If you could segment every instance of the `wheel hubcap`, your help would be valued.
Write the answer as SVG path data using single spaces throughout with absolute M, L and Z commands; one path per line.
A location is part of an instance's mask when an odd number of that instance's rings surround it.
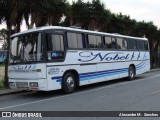
M 134 72 L 132 68 L 130 71 L 130 77 L 134 78 L 132 77 L 134 77 Z
M 68 77 L 67 82 L 67 86 L 70 90 L 71 89 L 74 87 L 74 79 L 72 77 Z

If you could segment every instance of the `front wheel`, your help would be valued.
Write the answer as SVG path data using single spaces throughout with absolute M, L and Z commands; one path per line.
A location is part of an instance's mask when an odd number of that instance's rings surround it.
M 129 75 L 128 76 L 129 80 L 133 80 L 135 76 L 135 70 L 133 66 L 130 66 L 128 72 Z
M 75 77 L 72 73 L 66 73 L 63 78 L 62 84 L 62 88 L 65 93 L 68 94 L 74 92 L 76 86 L 76 82 Z

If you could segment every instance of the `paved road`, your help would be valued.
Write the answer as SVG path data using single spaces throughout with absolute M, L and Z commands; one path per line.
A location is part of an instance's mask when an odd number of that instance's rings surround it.
M 80 87 L 75 93 L 67 95 L 63 95 L 61 91 L 56 91 L 36 93 L 34 92 L 25 93 L 3 96 L 0 97 L 0 111 L 160 111 L 160 71 L 154 71 L 156 72 L 152 72 L 137 76 L 135 80 L 131 81 L 128 81 L 124 79 L 122 79 L 111 81 L 105 82 L 98 84 Z M 103 119 L 107 119 L 112 120 L 112 119 L 116 120 L 123 119 L 125 118 L 100 118 Z M 97 118 L 83 118 L 84 119 L 89 119 L 94 120 Z M 149 120 L 154 120 L 157 118 L 151 118 L 150 116 Z M 138 118 L 142 120 L 147 118 Z M 134 118 L 128 118 L 129 120 L 132 119 L 136 119 Z M 64 118 L 69 120 L 72 118 Z M 82 118 L 75 118 L 78 120 Z M 59 119 L 61 118 L 57 118 L 55 119 Z

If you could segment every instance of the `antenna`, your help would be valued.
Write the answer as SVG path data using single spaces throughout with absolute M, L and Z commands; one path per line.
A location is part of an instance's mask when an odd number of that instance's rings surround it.
M 146 38 L 146 35 L 144 33 L 143 38 Z

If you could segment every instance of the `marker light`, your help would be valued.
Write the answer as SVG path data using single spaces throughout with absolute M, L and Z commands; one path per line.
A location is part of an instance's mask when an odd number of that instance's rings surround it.
M 30 82 L 29 85 L 30 83 L 30 87 L 38 87 L 38 82 Z

